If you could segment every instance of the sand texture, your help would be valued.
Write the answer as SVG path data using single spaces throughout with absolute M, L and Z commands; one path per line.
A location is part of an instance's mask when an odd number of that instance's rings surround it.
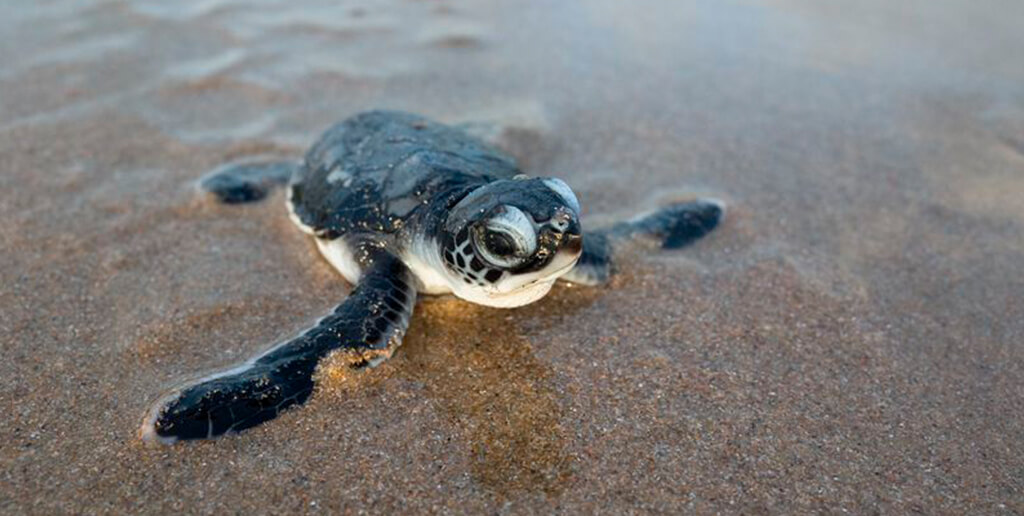
M 0 499 L 1 513 L 525 513 L 1023 513 L 1024 500 L 1024 4 L 1017 1 L 661 1 L 515 2 L 382 0 L 373 2 L 200 0 L 90 1 L 9 1 L 0 20 Z M 184 379 L 238 362 L 304 327 L 337 304 L 351 289 L 288 219 L 281 190 L 252 205 L 223 206 L 197 193 L 195 180 L 224 162 L 256 155 L 297 156 L 333 121 L 372 108 L 406 109 L 451 123 L 469 122 L 515 154 L 531 174 L 561 176 L 577 191 L 590 227 L 690 195 L 713 195 L 729 202 L 728 220 L 713 235 L 680 252 L 634 251 L 608 288 L 558 287 L 541 302 L 516 310 L 487 309 L 444 297 L 421 300 L 406 340 L 393 359 L 366 375 L 333 375 L 308 405 L 241 435 L 183 446 L 143 446 L 135 433 L 150 402 Z

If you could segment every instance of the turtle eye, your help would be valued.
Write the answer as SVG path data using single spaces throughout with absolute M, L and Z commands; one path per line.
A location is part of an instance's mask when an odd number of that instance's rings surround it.
M 515 267 L 525 262 L 535 250 L 537 246 L 536 235 L 533 223 L 517 208 L 510 206 L 504 206 L 497 214 L 480 225 L 474 233 L 474 243 L 481 257 L 493 265 L 505 268 Z
M 509 258 L 513 257 L 517 254 L 517 250 L 515 239 L 506 233 L 499 231 L 486 231 L 484 238 L 484 246 L 490 254 L 496 257 Z
M 513 268 L 525 262 L 530 255 L 526 251 L 527 247 L 522 235 L 517 235 L 502 229 L 485 228 L 475 236 L 475 246 L 481 257 L 492 265 L 504 268 Z

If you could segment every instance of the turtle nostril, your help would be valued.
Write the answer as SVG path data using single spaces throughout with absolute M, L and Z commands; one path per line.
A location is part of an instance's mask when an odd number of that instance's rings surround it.
M 552 217 L 549 223 L 551 227 L 560 233 L 564 233 L 572 227 L 576 225 L 572 214 L 567 211 L 559 209 Z

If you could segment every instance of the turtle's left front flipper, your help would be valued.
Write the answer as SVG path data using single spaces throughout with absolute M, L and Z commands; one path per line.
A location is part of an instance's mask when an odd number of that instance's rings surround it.
M 606 228 L 584 232 L 583 251 L 575 267 L 561 278 L 567 281 L 587 285 L 598 285 L 606 282 L 615 271 L 614 254 L 616 249 L 631 241 L 640 240 L 653 240 L 664 249 L 676 249 L 686 246 L 707 235 L 719 225 L 725 214 L 725 205 L 721 201 L 709 199 L 700 199 L 666 206 L 654 212 L 640 216 L 628 221 L 618 223 Z
M 177 390 L 160 401 L 149 411 L 141 429 L 142 439 L 169 443 L 181 439 L 202 439 L 242 430 L 274 418 L 284 409 L 305 402 L 314 391 L 314 376 L 318 363 L 332 353 L 344 353 L 344 363 L 355 369 L 374 366 L 390 357 L 406 332 L 416 298 L 414 280 L 407 267 L 392 255 L 382 252 L 372 256 L 360 281 L 349 297 L 330 314 L 297 337 L 282 343 L 260 356 L 240 366 L 211 376 Z

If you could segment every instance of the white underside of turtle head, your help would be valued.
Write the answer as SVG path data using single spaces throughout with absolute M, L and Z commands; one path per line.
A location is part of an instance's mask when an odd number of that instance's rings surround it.
M 511 276 L 506 274 L 494 285 L 469 285 L 445 272 L 444 266 L 437 254 L 437 245 L 431 240 L 416 239 L 411 247 L 401 258 L 410 269 L 418 281 L 417 289 L 420 293 L 434 295 L 453 294 L 468 301 L 486 306 L 508 308 L 526 305 L 544 297 L 557 279 L 573 268 L 577 257 L 569 255 L 557 255 L 548 267 L 534 273 Z M 359 281 L 362 272 L 354 258 L 350 247 L 344 239 L 340 238 L 331 241 L 316 239 L 319 250 L 331 265 L 353 284 Z
M 546 295 L 556 280 L 574 267 L 579 255 L 559 253 L 545 269 L 528 274 L 511 275 L 506 273 L 496 283 L 482 286 L 475 284 L 466 284 L 462 279 L 447 272 L 439 253 L 439 247 L 435 239 L 417 238 L 402 257 L 419 281 L 419 291 L 428 294 L 453 294 L 462 299 L 481 305 L 502 308 L 510 308 L 522 306 L 538 300 Z

